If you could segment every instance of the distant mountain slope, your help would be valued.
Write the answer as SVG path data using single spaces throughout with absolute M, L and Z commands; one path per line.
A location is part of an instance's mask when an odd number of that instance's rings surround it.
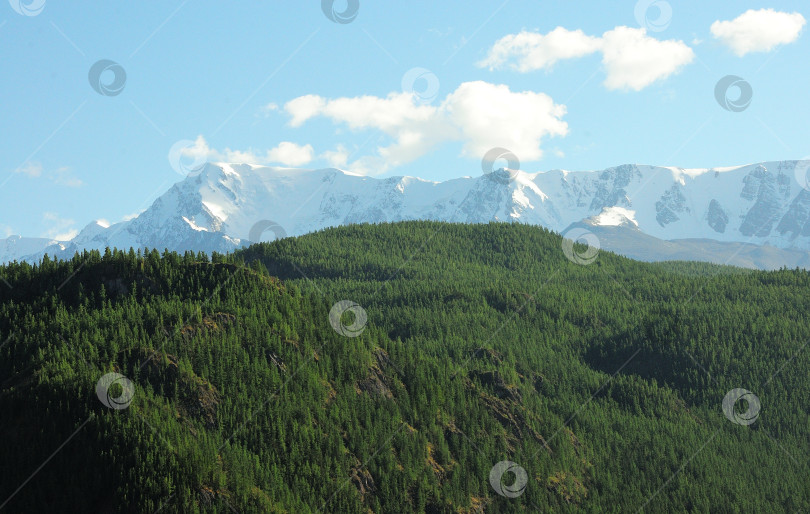
M 725 242 L 708 239 L 684 239 L 662 240 L 644 233 L 626 220 L 620 224 L 599 224 L 598 216 L 571 225 L 562 232 L 573 236 L 585 232 L 593 234 L 598 238 L 600 249 L 614 252 L 637 260 L 650 262 L 667 261 L 701 261 L 753 269 L 772 270 L 784 267 L 810 269 L 810 252 L 798 249 L 780 249 L 772 246 L 738 242 Z
M 745 261 L 771 268 L 805 262 L 804 253 L 810 251 L 810 192 L 801 186 L 809 161 L 782 161 L 727 168 L 691 170 L 671 167 L 625 165 L 594 172 L 553 171 L 534 173 L 500 170 L 490 174 L 456 179 L 438 183 L 410 177 L 375 178 L 360 176 L 334 169 L 308 170 L 273 168 L 243 164 L 209 164 L 197 175 L 191 176 L 173 186 L 138 217 L 106 228 L 91 222 L 74 240 L 49 244 L 43 240 L 6 240 L 0 244 L 0 256 L 5 262 L 14 259 L 36 260 L 45 252 L 65 258 L 84 248 L 128 247 L 225 252 L 243 246 L 261 233 L 256 224 L 269 219 L 283 229 L 277 234 L 298 235 L 333 226 L 403 220 L 432 220 L 472 223 L 508 221 L 539 225 L 561 232 L 572 224 L 591 218 L 592 226 L 612 225 L 618 211 L 649 238 L 636 239 L 635 244 L 650 244 L 640 253 L 655 258 L 668 254 L 656 240 L 693 240 L 684 252 L 695 251 L 694 259 L 733 260 L 739 245 L 705 247 L 699 240 L 769 246 L 767 258 Z

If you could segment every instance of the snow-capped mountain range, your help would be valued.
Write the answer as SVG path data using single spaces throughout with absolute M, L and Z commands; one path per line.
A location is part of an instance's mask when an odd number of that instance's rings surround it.
M 766 268 L 784 265 L 810 267 L 810 190 L 806 176 L 810 161 L 782 161 L 713 169 L 687 169 L 641 165 L 624 165 L 599 171 L 574 172 L 561 170 L 533 173 L 508 170 L 438 182 L 411 177 L 372 178 L 334 169 L 305 170 L 240 164 L 208 163 L 200 172 L 175 184 L 136 218 L 105 227 L 94 221 L 69 242 L 14 236 L 0 240 L 0 261 L 37 260 L 45 254 L 68 258 L 81 249 L 138 248 L 227 252 L 253 242 L 283 235 L 294 236 L 332 226 L 355 223 L 426 219 L 479 224 L 495 220 L 541 225 L 564 234 L 572 226 L 584 227 L 603 239 L 601 247 L 646 260 L 688 258 Z

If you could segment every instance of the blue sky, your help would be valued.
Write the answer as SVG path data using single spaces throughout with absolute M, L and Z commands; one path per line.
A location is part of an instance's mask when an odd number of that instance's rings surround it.
M 331 22 L 318 2 L 180 0 L 150 3 L 68 3 L 49 0 L 11 0 L 0 5 L 0 153 L 0 238 L 12 234 L 64 238 L 98 217 L 114 223 L 139 212 L 183 176 L 170 165 L 169 152 L 180 140 L 183 159 L 241 160 L 313 168 L 335 166 L 377 176 L 416 175 L 433 181 L 480 173 L 485 149 L 502 146 L 516 154 L 524 171 L 601 169 L 626 162 L 704 168 L 810 156 L 809 40 L 803 30 L 810 8 L 801 1 L 671 2 L 661 1 L 527 1 L 360 2 L 356 17 L 348 24 Z M 715 97 L 715 84 L 729 74 L 750 83 L 752 102 L 739 112 L 724 109 Z M 95 80 L 97 90 L 126 73 L 122 90 L 99 95 L 88 78 L 93 65 L 103 59 L 118 63 Z M 335 1 L 335 13 L 347 10 L 346 0 Z

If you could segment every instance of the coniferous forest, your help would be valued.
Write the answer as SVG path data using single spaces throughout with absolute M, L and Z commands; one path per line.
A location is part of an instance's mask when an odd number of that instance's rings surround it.
M 810 272 L 797 270 L 762 272 L 698 263 L 641 263 L 603 251 L 586 263 L 567 258 L 560 236 L 541 228 L 515 224 L 460 225 L 425 221 L 342 227 L 250 247 L 230 255 L 111 250 L 78 254 L 71 260 L 0 266 L 0 512 L 376 512 L 794 512 L 810 510 L 810 376 L 810 320 Z

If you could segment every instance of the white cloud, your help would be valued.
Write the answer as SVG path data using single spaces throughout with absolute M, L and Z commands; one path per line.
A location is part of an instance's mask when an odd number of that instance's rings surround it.
M 290 124 L 296 127 L 315 117 L 322 116 L 337 124 L 344 124 L 354 130 L 372 129 L 380 131 L 394 140 L 392 145 L 378 148 L 379 157 L 362 157 L 349 166 L 350 170 L 364 175 L 382 173 L 390 167 L 410 162 L 426 153 L 439 142 L 454 138 L 457 131 L 446 119 L 439 115 L 439 109 L 435 106 L 422 104 L 414 93 L 398 92 L 391 93 L 385 98 L 372 96 L 346 97 L 334 99 L 327 99 L 314 95 L 308 95 L 291 100 L 283 107 L 291 117 Z
M 14 171 L 14 173 L 19 173 L 32 178 L 44 177 L 55 184 L 67 187 L 78 187 L 84 184 L 82 181 L 72 175 L 69 167 L 60 167 L 53 171 L 46 171 L 41 163 L 35 162 L 28 162 Z
M 547 136 L 565 136 L 568 132 L 568 124 L 561 119 L 566 113 L 566 106 L 555 104 L 549 95 L 529 91 L 513 92 L 505 85 L 496 85 L 479 81 L 464 83 L 446 98 L 441 107 L 452 125 L 460 131 L 465 145 L 464 150 L 467 155 L 480 158 L 493 147 L 506 147 L 520 159 L 528 161 L 540 159 L 543 155 L 540 145 L 543 138 Z
M 199 134 L 193 146 L 183 148 L 181 152 L 183 156 L 192 160 L 200 160 L 271 165 L 294 166 L 302 166 L 312 161 L 314 157 L 314 148 L 309 144 L 301 145 L 291 142 L 282 142 L 275 147 L 260 153 L 251 149 L 245 150 L 234 150 L 227 148 L 222 151 L 211 148 L 203 136 Z
M 353 130 L 369 130 L 378 132 L 378 141 L 385 138 L 385 143 L 376 143 L 376 150 L 350 161 L 351 153 L 343 144 L 316 156 L 312 145 L 282 142 L 274 148 L 261 152 L 252 150 L 212 149 L 203 137 L 199 135 L 194 144 L 182 150 L 182 155 L 195 161 L 200 160 L 302 166 L 316 159 L 324 160 L 330 165 L 365 175 L 383 173 L 389 169 L 419 159 L 439 145 L 451 142 L 461 142 L 463 154 L 478 159 L 495 146 L 508 148 L 520 158 L 528 161 L 540 159 L 543 155 L 541 144 L 546 137 L 567 135 L 569 126 L 562 119 L 566 113 L 566 106 L 555 104 L 549 95 L 529 91 L 513 92 L 507 86 L 478 81 L 464 83 L 437 105 L 422 103 L 414 92 L 394 92 L 385 97 L 364 96 L 329 99 L 314 95 L 307 95 L 292 99 L 282 107 L 290 117 L 290 126 L 299 127 L 315 117 L 327 118 L 335 125 Z
M 261 106 L 255 115 L 257 117 L 265 117 L 265 118 L 270 116 L 275 112 L 279 110 L 279 105 L 273 102 L 271 102 L 262 106 Z
M 524 73 L 541 69 L 549 69 L 560 60 L 578 58 L 598 52 L 602 52 L 602 61 L 607 77 L 603 85 L 609 89 L 640 90 L 677 72 L 695 58 L 691 48 L 680 40 L 659 40 L 647 35 L 646 29 L 621 26 L 606 32 L 600 37 L 589 36 L 580 30 L 572 31 L 559 27 L 546 34 L 525 31 L 503 37 L 494 44 L 486 58 L 478 63 L 478 67 L 487 67 L 491 70 L 508 67 Z
M 603 62 L 607 75 L 604 85 L 609 89 L 630 89 L 638 91 L 679 71 L 694 60 L 694 51 L 683 42 L 674 40 L 660 41 L 646 35 L 646 30 L 642 28 L 618 27 L 603 34 Z
M 282 142 L 276 147 L 267 151 L 266 158 L 267 162 L 276 162 L 290 166 L 299 166 L 307 164 L 312 161 L 314 154 L 314 150 L 312 146 L 308 144 L 303 146 L 290 142 Z
M 286 103 L 284 107 L 287 113 L 293 117 L 290 123 L 293 127 L 297 127 L 301 125 L 309 119 L 317 114 L 324 106 L 325 100 L 317 95 L 306 95 L 297 98 Z
M 26 175 L 30 177 L 40 177 L 43 171 L 43 167 L 41 163 L 28 162 L 13 171 L 16 173 L 20 173 Z
M 43 236 L 60 241 L 67 241 L 74 238 L 78 234 L 78 230 L 71 228 L 75 225 L 75 221 L 71 219 L 61 218 L 57 213 L 51 212 L 45 212 L 43 215 L 43 221 L 50 225 Z
M 75 177 L 70 173 L 70 168 L 66 167 L 62 167 L 55 170 L 49 177 L 55 184 L 67 187 L 79 187 L 83 184 L 82 180 Z
M 363 156 L 348 165 L 350 170 L 361 174 L 380 174 L 392 167 L 410 162 L 426 154 L 438 145 L 453 141 L 462 142 L 464 155 L 480 158 L 493 147 L 507 147 L 520 158 L 527 161 L 542 158 L 541 141 L 548 136 L 565 136 L 569 128 L 562 118 L 566 112 L 565 106 L 556 104 L 547 94 L 531 92 L 512 92 L 507 86 L 478 81 L 463 83 L 437 106 L 423 104 L 411 93 L 391 93 L 385 98 L 370 96 L 330 99 L 309 95 L 291 100 L 283 107 L 291 117 L 291 125 L 298 126 L 315 117 L 324 117 L 339 125 L 345 125 L 354 130 L 370 129 L 382 132 L 394 141 L 387 146 L 378 146 L 376 155 Z M 349 159 L 343 149 L 329 154 L 335 160 Z
M 328 100 L 316 95 L 308 95 L 296 98 L 285 104 L 285 110 L 292 116 L 291 125 L 297 127 L 315 116 L 323 116 L 346 123 L 351 129 L 375 128 L 392 134 L 405 122 L 416 123 L 429 119 L 435 109 L 427 105 L 418 105 L 413 101 L 414 93 L 402 92 L 400 93 L 391 93 L 385 98 L 372 96 L 348 97 Z
M 737 55 L 741 57 L 751 52 L 769 52 L 779 45 L 792 43 L 798 39 L 806 22 L 805 18 L 799 12 L 789 13 L 776 11 L 772 9 L 762 9 L 758 10 L 749 10 L 733 20 L 729 21 L 715 21 L 711 26 L 711 32 L 714 37 L 730 48 Z
M 600 42 L 599 38 L 586 35 L 582 30 L 570 31 L 562 27 L 558 27 L 546 34 L 524 31 L 517 34 L 512 34 L 505 36 L 496 42 L 485 59 L 478 63 L 478 67 L 486 67 L 492 70 L 502 68 L 514 58 L 518 62 L 511 62 L 510 67 L 521 72 L 526 72 L 544 69 L 549 69 L 559 60 L 582 57 L 600 51 Z
M 346 167 L 350 156 L 349 152 L 347 150 L 343 145 L 338 144 L 335 150 L 324 152 L 320 157 L 328 162 L 330 166 L 337 168 Z

